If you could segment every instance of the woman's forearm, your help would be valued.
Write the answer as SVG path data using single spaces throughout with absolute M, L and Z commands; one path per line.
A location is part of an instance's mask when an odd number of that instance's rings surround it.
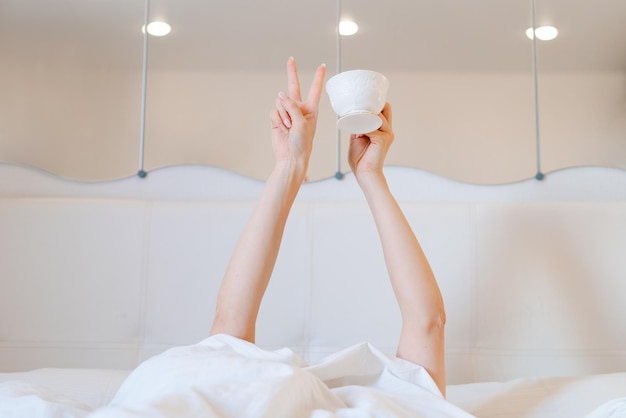
M 291 56 L 287 62 L 287 82 L 289 94 L 279 93 L 274 108 L 270 112 L 270 121 L 272 141 L 276 164 L 275 168 L 266 182 L 256 206 L 236 246 L 224 276 L 220 289 L 211 334 L 225 333 L 254 342 L 256 317 L 276 261 L 288 215 L 306 174 L 315 133 L 320 99 L 325 73 L 325 64 L 320 65 L 317 69 L 306 100 L 302 99 L 295 60 Z
M 254 341 L 256 316 L 273 270 L 278 253 L 288 215 L 301 185 L 306 170 L 287 164 L 278 164 L 266 182 L 259 199 L 232 255 L 220 288 L 217 309 L 211 334 L 219 333 L 225 329 L 239 338 Z
M 380 237 L 387 269 L 389 273 L 394 292 L 398 301 L 404 323 L 408 322 L 429 325 L 433 322 L 445 320 L 443 301 L 435 278 L 428 261 L 411 227 L 396 200 L 393 196 L 383 175 L 372 174 L 365 178 L 361 178 L 359 182 L 370 207 Z
M 446 319 L 443 301 L 438 285 L 427 259 L 400 207 L 392 194 L 382 173 L 361 176 L 359 182 L 372 212 L 382 244 L 384 256 L 392 287 L 399 305 L 402 319 L 402 328 L 397 353 L 398 357 L 421 365 L 428 371 L 445 397 L 446 386 L 445 365 L 445 334 L 444 327 Z

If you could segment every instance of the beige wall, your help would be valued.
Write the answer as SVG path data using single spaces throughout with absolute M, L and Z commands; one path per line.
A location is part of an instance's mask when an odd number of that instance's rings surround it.
M 107 69 L 106 63 L 81 62 L 59 53 L 53 56 L 1 60 L 0 69 L 0 160 L 31 165 L 68 177 L 94 179 L 120 178 L 138 171 L 141 83 L 140 70 Z M 393 105 L 397 139 L 388 160 L 389 164 L 418 167 L 456 180 L 481 183 L 504 183 L 532 177 L 536 171 L 532 74 L 482 73 L 412 74 L 408 73 L 387 73 L 391 83 L 389 98 Z M 173 164 L 209 164 L 231 169 L 246 176 L 265 178 L 272 166 L 268 116 L 278 91 L 285 88 L 284 74 L 274 73 L 150 72 L 148 80 L 145 162 L 146 171 Z M 548 172 L 565 167 L 583 165 L 602 165 L 626 168 L 626 73 L 541 74 L 539 80 L 543 171 Z M 308 177 L 313 180 L 334 176 L 336 169 L 336 144 L 335 117 L 324 94 L 315 148 Z M 342 141 L 341 169 L 346 172 L 345 153 L 348 139 L 344 137 Z M 308 88 L 312 73 L 303 71 L 301 82 Z

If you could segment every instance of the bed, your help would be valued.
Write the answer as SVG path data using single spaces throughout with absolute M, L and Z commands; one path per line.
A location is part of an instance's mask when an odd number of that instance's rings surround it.
M 608 373 L 604 374 L 570 377 L 532 378 L 515 379 L 505 382 L 487 382 L 452 385 L 448 387 L 448 400 L 477 417 L 524 417 L 541 418 L 564 417 L 588 417 L 595 413 L 597 417 L 626 417 L 626 373 Z M 43 417 L 83 417 L 107 405 L 113 398 L 117 389 L 130 372 L 124 370 L 49 368 L 24 372 L 0 374 L 0 416 L 17 418 L 38 416 Z
M 0 417 L 41 416 L 86 416 L 109 402 L 130 372 L 141 362 L 175 346 L 192 344 L 205 338 L 215 306 L 215 294 L 230 253 L 263 183 L 213 167 L 181 166 L 154 170 L 146 178 L 132 177 L 107 182 L 78 182 L 19 165 L 0 163 Z M 626 256 L 626 172 L 615 168 L 581 167 L 550 173 L 544 181 L 529 180 L 511 184 L 486 186 L 463 184 L 415 169 L 389 166 L 387 173 L 391 186 L 424 247 L 442 288 L 448 317 L 447 334 L 448 401 L 477 417 L 575 417 L 626 416 Z M 349 173 L 343 180 L 331 179 L 304 184 L 287 226 L 275 273 L 258 319 L 258 345 L 271 350 L 288 347 L 311 365 L 352 344 L 367 341 L 392 356 L 399 333 L 399 318 L 372 223 L 361 194 Z

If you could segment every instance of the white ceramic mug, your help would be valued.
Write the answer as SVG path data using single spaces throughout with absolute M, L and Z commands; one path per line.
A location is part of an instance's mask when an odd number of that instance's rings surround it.
M 368 70 L 351 70 L 339 73 L 328 80 L 326 84 L 326 91 L 329 96 L 332 108 L 339 117 L 337 124 L 338 128 L 349 133 L 360 134 L 374 131 L 381 126 L 382 121 L 378 115 L 384 107 L 389 86 L 389 81 L 385 76 L 377 72 Z

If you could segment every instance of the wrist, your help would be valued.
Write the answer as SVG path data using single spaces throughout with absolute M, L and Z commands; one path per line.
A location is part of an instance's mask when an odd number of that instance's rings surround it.
M 282 161 L 277 161 L 272 172 L 272 176 L 275 176 L 289 181 L 289 183 L 295 183 L 299 186 L 304 180 L 308 169 L 307 164 L 300 163 L 294 160 L 280 160 Z
M 383 170 L 355 172 L 355 177 L 359 185 L 362 189 L 384 185 L 386 185 L 386 179 L 382 171 Z
M 376 200 L 381 193 L 385 193 L 389 191 L 389 187 L 386 178 L 382 172 L 369 172 L 360 174 L 357 178 L 357 182 L 367 200 L 369 201 L 372 199 Z

